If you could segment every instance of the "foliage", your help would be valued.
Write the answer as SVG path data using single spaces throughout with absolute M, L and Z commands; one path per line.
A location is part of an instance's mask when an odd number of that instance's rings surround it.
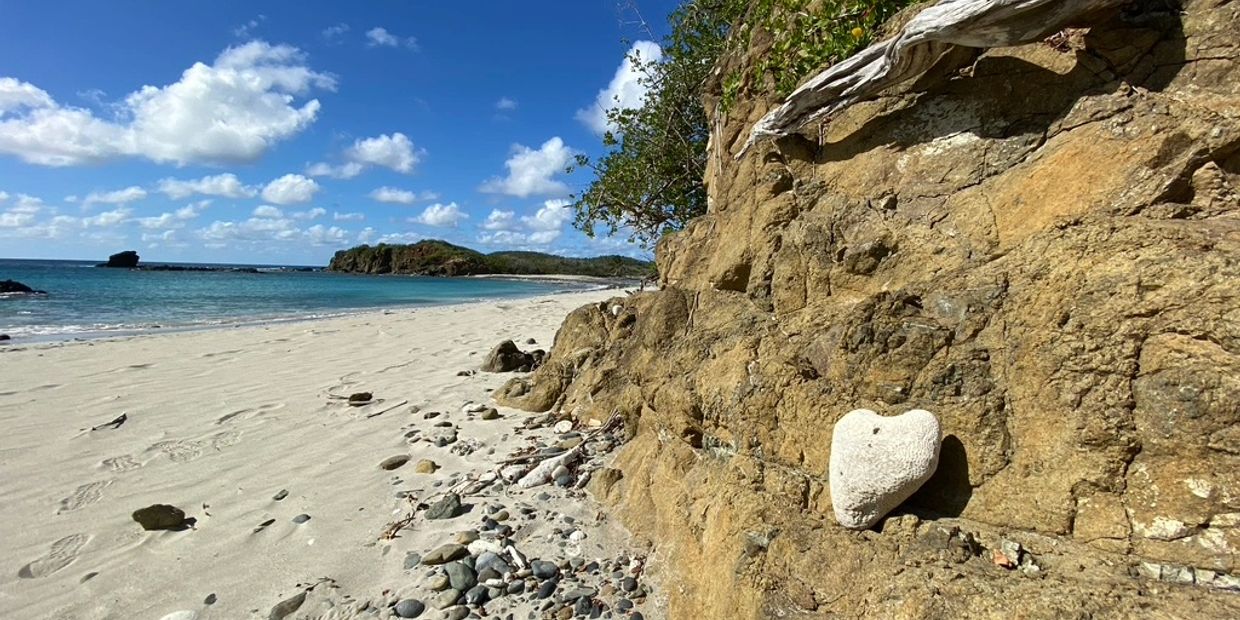
M 379 244 L 375 246 L 364 245 L 336 252 L 329 266 L 330 271 L 381 274 L 405 274 L 447 276 L 490 274 L 549 275 L 584 275 L 600 277 L 647 277 L 654 272 L 652 263 L 621 256 L 603 256 L 591 258 L 570 258 L 535 252 L 510 251 L 487 254 L 438 240 L 426 240 L 413 244 Z
M 574 197 L 577 227 L 591 237 L 602 227 L 610 234 L 623 230 L 647 246 L 706 211 L 706 192 L 702 182 L 711 128 L 702 102 L 713 70 L 725 55 L 747 51 L 756 32 L 766 32 L 771 41 L 770 49 L 746 69 L 733 71 L 722 78 L 721 114 L 734 104 L 744 90 L 748 96 L 786 95 L 802 80 L 823 67 L 847 57 L 870 42 L 877 26 L 912 0 L 688 0 L 670 16 L 671 32 L 662 43 L 663 61 L 633 60 L 643 70 L 642 82 L 648 92 L 641 108 L 614 109 L 607 112 L 611 130 L 602 137 L 607 153 L 595 160 L 579 155 L 576 166 L 594 170 L 595 178 L 585 190 Z

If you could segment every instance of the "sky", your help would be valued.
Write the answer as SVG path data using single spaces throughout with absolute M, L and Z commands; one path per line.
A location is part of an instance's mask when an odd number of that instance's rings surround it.
M 600 155 L 607 107 L 640 105 L 644 92 L 630 54 L 656 61 L 673 0 L 490 1 L 467 7 L 450 2 L 407 0 L 269 2 L 31 1 L 0 1 L 0 257 L 98 259 L 124 249 L 136 249 L 146 261 L 324 265 L 335 251 L 363 243 L 403 243 L 434 237 L 485 251 L 524 249 L 579 256 L 617 253 L 648 258 L 647 250 L 629 243 L 625 234 L 591 240 L 572 228 L 570 197 L 591 182 L 589 171 L 563 172 L 577 154 Z

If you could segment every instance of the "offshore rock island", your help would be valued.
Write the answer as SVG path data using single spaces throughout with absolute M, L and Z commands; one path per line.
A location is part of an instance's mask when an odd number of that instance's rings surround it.
M 604 256 L 592 258 L 571 258 L 536 252 L 509 251 L 484 254 L 471 249 L 437 240 L 425 240 L 413 244 L 403 245 L 380 244 L 375 246 L 363 245 L 337 252 L 331 260 L 328 271 L 373 274 L 392 274 L 436 276 L 503 275 L 573 275 L 612 278 L 644 278 L 653 275 L 653 263 L 622 256 Z

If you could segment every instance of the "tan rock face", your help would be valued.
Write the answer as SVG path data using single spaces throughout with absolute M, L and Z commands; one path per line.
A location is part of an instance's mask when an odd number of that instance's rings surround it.
M 661 243 L 657 256 L 664 289 L 579 309 L 565 321 L 548 361 L 529 381 L 508 385 L 500 398 L 507 404 L 603 420 L 620 411 L 632 436 L 614 464 L 623 474 L 601 497 L 665 556 L 674 618 L 897 618 L 1022 617 L 1240 617 L 1240 542 L 1240 28 L 1240 4 L 1201 0 L 1174 14 L 1157 2 L 1135 7 L 1049 43 L 985 52 L 965 69 L 924 77 L 917 95 L 898 95 L 845 110 L 818 134 L 789 138 L 733 160 L 748 126 L 771 102 L 747 102 L 721 120 L 708 172 L 712 212 Z M 920 407 L 937 413 L 945 436 L 937 471 L 924 487 L 873 530 L 852 533 L 835 524 L 827 479 L 832 424 L 856 407 L 889 415 Z M 1014 568 L 995 565 L 996 549 Z

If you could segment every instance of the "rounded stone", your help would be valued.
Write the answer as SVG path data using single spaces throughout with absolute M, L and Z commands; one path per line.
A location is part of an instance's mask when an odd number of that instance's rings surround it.
M 912 410 L 898 416 L 884 417 L 870 410 L 858 409 L 843 416 L 834 426 L 829 464 L 829 481 L 833 510 L 839 524 L 850 529 L 864 529 L 871 526 L 915 492 L 932 476 L 937 466 L 941 441 L 940 425 L 934 414 L 923 410 Z
M 405 599 L 400 601 L 395 605 L 394 610 L 395 614 L 401 618 L 417 618 L 425 611 L 425 604 L 418 600 L 414 599 Z

